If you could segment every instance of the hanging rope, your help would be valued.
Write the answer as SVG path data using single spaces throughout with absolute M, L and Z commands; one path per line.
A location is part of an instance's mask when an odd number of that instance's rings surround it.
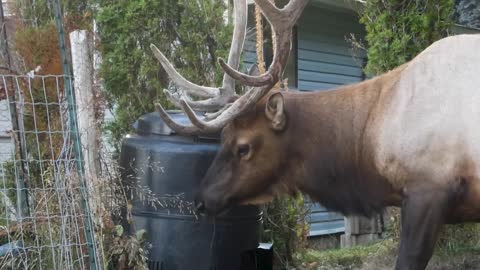
M 265 73 L 266 69 L 264 57 L 263 42 L 264 38 L 263 33 L 263 22 L 261 10 L 257 4 L 255 4 L 255 10 L 256 32 L 256 51 L 257 55 L 258 67 L 260 73 Z

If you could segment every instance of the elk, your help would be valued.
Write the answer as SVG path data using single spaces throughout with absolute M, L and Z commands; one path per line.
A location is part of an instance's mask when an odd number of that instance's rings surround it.
M 234 31 L 228 61 L 218 60 L 225 72 L 222 86 L 217 88 L 196 85 L 183 78 L 155 46 L 151 45 L 154 54 L 176 85 L 183 90 L 179 96 L 165 89 L 166 96 L 184 111 L 192 125 L 183 125 L 173 121 L 163 107 L 157 104 L 157 109 L 164 122 L 177 133 L 188 135 L 221 132 L 221 148 L 200 185 L 196 202 L 198 210 L 210 215 L 217 215 L 235 205 L 266 203 L 279 194 L 305 193 L 329 209 L 348 215 L 360 215 L 369 216 L 389 206 L 401 207 L 402 231 L 395 269 L 425 269 L 432 254 L 438 234 L 444 223 L 480 222 L 480 53 L 480 35 L 457 35 L 437 41 L 409 62 L 381 75 L 362 82 L 320 92 L 284 92 L 271 89 L 281 78 L 290 51 L 292 28 L 309 0 L 292 0 L 280 10 L 268 0 L 255 0 L 274 31 L 275 54 L 272 63 L 264 74 L 244 74 L 237 71 L 245 38 L 247 10 L 246 0 L 234 0 Z M 247 88 L 243 96 L 235 95 L 235 81 L 239 81 Z M 207 112 L 203 120 L 194 111 Z M 193 101 L 191 95 L 207 99 Z

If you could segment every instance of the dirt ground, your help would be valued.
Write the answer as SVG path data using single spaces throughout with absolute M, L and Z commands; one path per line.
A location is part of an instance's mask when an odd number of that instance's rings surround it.
M 442 258 L 438 256 L 433 257 L 428 266 L 426 270 L 480 270 L 480 252 L 454 256 L 450 256 L 447 258 Z M 381 258 L 375 258 L 370 261 L 365 262 L 362 267 L 356 268 L 352 268 L 350 269 L 367 270 L 380 270 L 393 269 L 395 262 L 395 257 L 393 253 L 392 255 L 387 258 L 379 259 Z
M 323 251 L 309 250 L 302 265 L 294 270 L 389 270 L 394 268 L 397 252 L 397 247 L 396 243 L 389 241 L 385 241 L 370 246 L 347 249 L 342 249 L 327 251 Z M 465 249 L 438 250 L 430 261 L 427 270 L 480 270 L 480 242 L 479 245 Z

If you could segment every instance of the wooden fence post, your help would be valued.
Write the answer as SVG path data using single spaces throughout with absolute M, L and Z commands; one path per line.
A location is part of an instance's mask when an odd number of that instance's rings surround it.
M 98 217 L 100 203 L 100 198 L 99 189 L 101 185 L 99 177 L 100 173 L 99 158 L 99 137 L 98 122 L 95 116 L 96 108 L 96 102 L 93 88 L 94 86 L 94 73 L 93 66 L 92 51 L 86 30 L 77 30 L 70 33 L 70 37 L 74 83 L 76 102 L 76 110 L 78 118 L 78 125 L 84 160 L 84 168 L 88 189 L 91 195 L 90 197 L 92 214 L 96 223 L 101 221 Z
M 379 239 L 382 233 L 382 229 L 380 223 L 380 215 L 375 215 L 374 217 L 370 218 L 355 216 L 345 217 L 345 234 L 341 236 L 341 248 L 352 247 L 358 245 L 365 244 L 372 241 Z

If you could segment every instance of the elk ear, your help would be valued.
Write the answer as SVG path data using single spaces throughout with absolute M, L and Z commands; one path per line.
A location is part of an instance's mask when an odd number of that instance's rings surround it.
M 268 99 L 265 110 L 266 117 L 271 121 L 271 127 L 276 131 L 281 131 L 285 128 L 286 124 L 286 118 L 284 110 L 284 100 L 283 95 L 279 92 L 272 94 Z

